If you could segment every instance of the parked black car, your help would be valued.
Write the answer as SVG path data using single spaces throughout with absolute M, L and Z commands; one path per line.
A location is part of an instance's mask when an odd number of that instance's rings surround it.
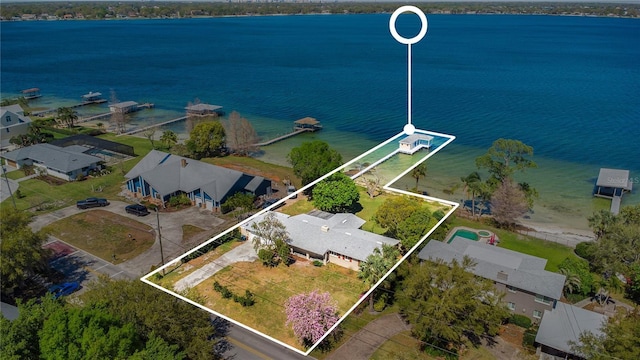
M 129 205 L 125 207 L 125 211 L 130 214 L 133 214 L 139 216 L 145 216 L 149 214 L 150 213 L 148 209 L 143 205 L 139 204 L 132 204 L 134 205 Z
M 103 207 L 109 205 L 109 203 L 106 199 L 102 198 L 97 198 L 91 197 L 93 198 L 88 198 L 84 200 L 78 201 L 77 202 L 77 207 L 80 209 L 84 209 L 96 207 Z

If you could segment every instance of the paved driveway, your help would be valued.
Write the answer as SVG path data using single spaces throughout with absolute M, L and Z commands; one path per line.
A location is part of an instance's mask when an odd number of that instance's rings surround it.
M 251 262 L 257 260 L 258 258 L 251 242 L 247 241 L 247 242 L 224 254 L 217 259 L 208 263 L 192 273 L 177 281 L 174 287 L 175 291 L 180 292 L 184 290 L 195 286 L 211 277 L 213 275 L 227 266 L 240 261 Z

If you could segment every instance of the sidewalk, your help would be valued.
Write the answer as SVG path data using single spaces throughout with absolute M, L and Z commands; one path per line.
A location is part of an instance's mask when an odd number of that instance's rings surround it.
M 330 360 L 368 360 L 378 348 L 386 341 L 393 336 L 403 331 L 410 329 L 410 326 L 402 320 L 399 314 L 396 313 L 383 316 L 369 323 L 354 335 L 345 343 L 337 349 L 329 356 L 325 359 Z

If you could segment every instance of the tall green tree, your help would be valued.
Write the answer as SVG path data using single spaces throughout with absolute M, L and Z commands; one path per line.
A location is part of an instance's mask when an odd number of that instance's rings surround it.
M 418 187 L 420 178 L 422 178 L 426 176 L 427 172 L 427 164 L 425 162 L 421 163 L 412 169 L 411 174 L 411 175 L 416 181 L 415 189 L 418 190 Z
M 398 225 L 396 233 L 398 238 L 401 242 L 403 249 L 408 250 L 412 248 L 435 224 L 431 212 L 426 208 L 421 208 L 413 212 L 413 213 Z
M 225 132 L 222 124 L 218 121 L 210 121 L 197 124 L 190 133 L 190 138 L 187 142 L 186 145 L 190 152 L 197 158 L 216 156 L 222 154 L 225 144 Z
M 328 143 L 318 140 L 306 142 L 297 147 L 294 147 L 287 156 L 289 162 L 293 168 L 294 174 L 302 180 L 302 184 L 306 185 L 342 165 L 342 156 L 335 150 L 329 147 Z
M 525 144 L 518 140 L 500 138 L 494 141 L 492 145 L 485 154 L 475 159 L 477 168 L 484 168 L 488 170 L 492 178 L 496 180 L 496 184 L 502 182 L 507 179 L 512 178 L 513 174 L 517 171 L 521 172 L 527 169 L 537 167 L 536 163 L 529 158 L 533 156 L 533 148 Z
M 253 223 L 251 227 L 254 235 L 253 241 L 254 249 L 257 251 L 266 251 L 274 257 L 277 256 L 279 260 L 288 263 L 289 253 L 289 246 L 290 238 L 285 226 L 282 222 L 277 219 L 275 213 L 270 212 L 265 215 L 263 220 Z M 263 259 L 274 263 L 278 263 L 273 259 Z
M 340 172 L 337 172 L 320 182 L 316 184 L 312 191 L 313 204 L 320 210 L 334 213 L 345 212 L 354 212 L 355 208 L 358 203 L 360 194 L 353 180 L 349 177 Z
M 375 248 L 373 253 L 366 258 L 365 261 L 361 262 L 358 277 L 364 281 L 370 287 L 374 286 L 395 264 L 397 262 L 400 255 L 399 250 L 395 247 L 384 243 L 381 248 Z M 369 297 L 369 303 L 370 311 L 374 313 L 374 292 L 372 292 Z
M 155 336 L 161 338 L 168 344 L 179 346 L 176 352 L 184 353 L 188 359 L 196 360 L 222 359 L 221 355 L 216 349 L 225 333 L 225 329 L 213 324 L 209 313 L 139 281 L 118 280 L 114 281 L 107 278 L 102 278 L 80 296 L 84 306 L 102 308 L 106 312 L 134 326 L 137 332 L 146 343 L 145 349 L 149 351 L 157 346 L 148 343 Z
M 59 123 L 68 127 L 69 128 L 73 127 L 76 120 L 78 120 L 78 116 L 76 111 L 69 107 L 59 107 L 57 111 L 56 117 Z
M 475 217 L 476 197 L 486 192 L 485 185 L 482 181 L 480 175 L 476 170 L 465 177 L 461 177 L 461 180 L 464 185 L 464 191 L 470 196 L 472 203 L 472 216 Z
M 2 279 L 0 283 L 0 289 L 4 295 L 11 294 L 17 288 L 23 285 L 25 280 L 36 273 L 45 271 L 48 267 L 47 259 L 49 254 L 48 250 L 41 248 L 47 238 L 45 233 L 41 232 L 34 233 L 28 225 L 32 219 L 30 213 L 13 209 L 6 206 L 1 212 L 0 225 L 0 275 Z
M 176 133 L 171 130 L 165 130 L 162 134 L 160 138 L 160 140 L 168 149 L 172 149 L 170 148 L 177 143 L 178 139 Z
M 422 205 L 419 201 L 412 197 L 404 196 L 394 196 L 389 198 L 379 207 L 374 215 L 374 219 L 376 223 L 387 230 L 387 235 L 393 237 L 397 237 L 399 225 L 410 217 L 414 213 L 422 208 Z
M 422 341 L 444 348 L 460 348 L 466 338 L 475 344 L 479 344 L 482 338 L 497 335 L 502 321 L 509 316 L 509 312 L 501 302 L 501 295 L 497 295 L 491 281 L 475 277 L 470 271 L 475 264 L 466 256 L 460 264 L 455 260 L 451 263 L 425 261 L 414 265 L 407 271 L 396 295 L 401 314 L 411 323 L 413 336 Z

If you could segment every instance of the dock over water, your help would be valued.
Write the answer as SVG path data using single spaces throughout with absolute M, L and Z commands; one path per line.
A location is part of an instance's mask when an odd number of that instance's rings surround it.
M 286 134 L 260 143 L 254 144 L 256 146 L 266 146 L 286 139 L 305 132 L 314 132 L 322 129 L 322 124 L 314 118 L 309 117 L 305 117 L 294 122 L 294 127 L 292 132 Z
M 124 135 L 130 135 L 145 131 L 153 128 L 158 127 L 187 119 L 187 116 L 182 116 L 184 117 L 181 117 L 169 120 L 159 123 L 154 124 L 140 128 L 137 128 L 117 135 L 117 136 Z
M 607 198 L 612 200 L 610 210 L 612 214 L 617 215 L 620 210 L 623 195 L 628 192 L 631 192 L 633 183 L 631 179 L 629 170 L 612 169 L 606 168 L 601 168 L 594 188 L 593 195 L 597 197 Z

